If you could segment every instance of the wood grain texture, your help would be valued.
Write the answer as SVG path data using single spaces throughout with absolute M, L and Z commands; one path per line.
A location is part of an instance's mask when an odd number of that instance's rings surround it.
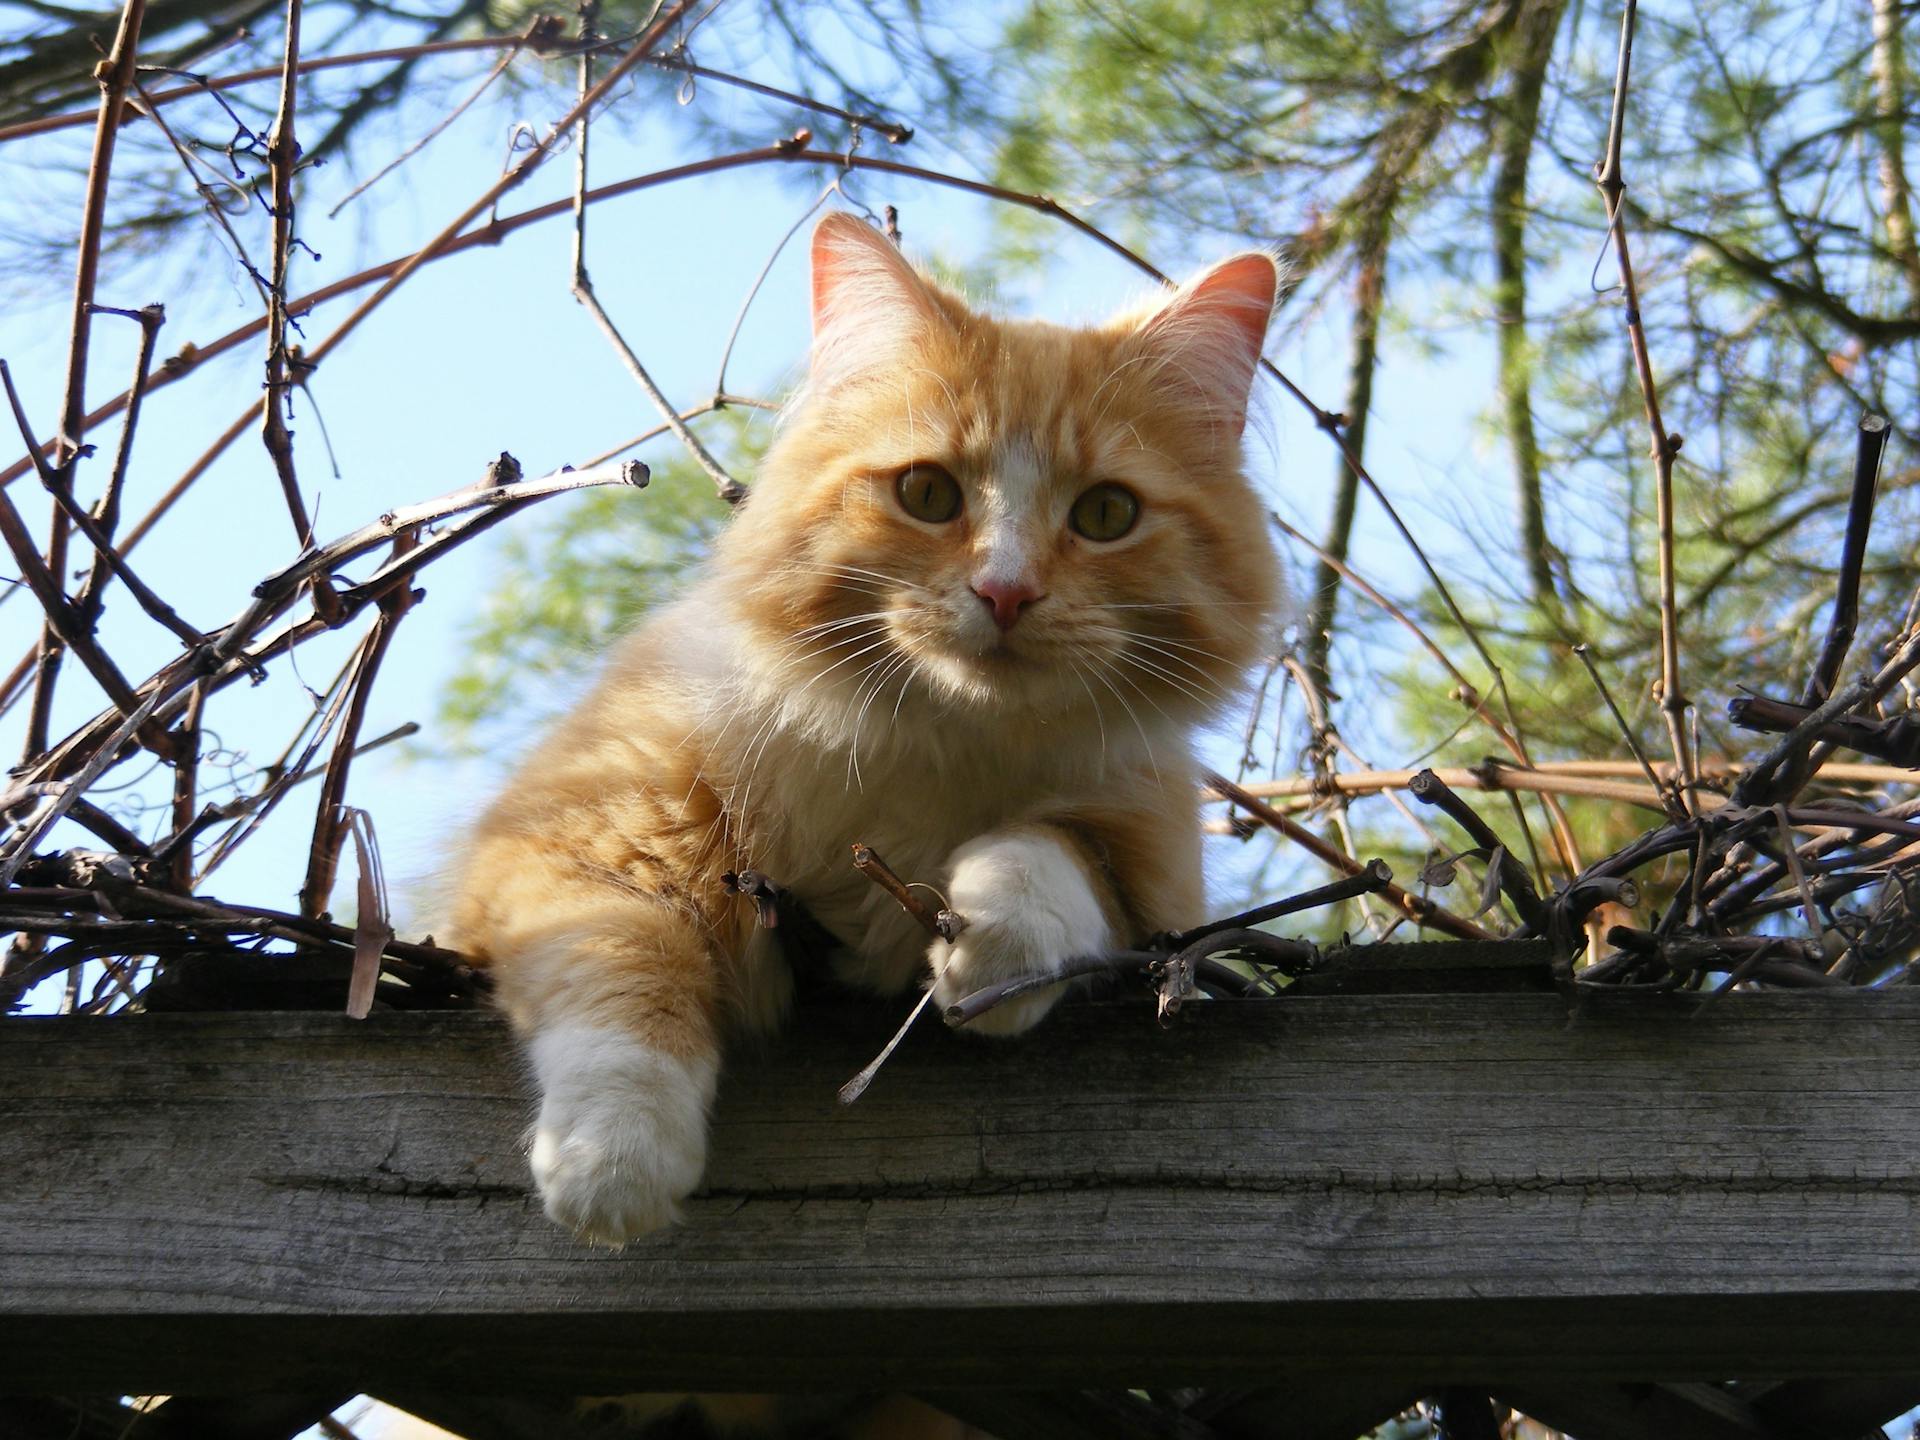
M 873 1054 L 896 1017 L 862 1010 L 808 1012 L 776 1047 L 734 1060 L 723 1088 L 707 1185 L 680 1229 L 612 1253 L 579 1247 L 540 1217 L 519 1144 L 533 1104 L 501 1022 L 486 1014 L 223 1014 L 0 1022 L 0 1390 L 137 1393 L 443 1386 L 468 1392 L 1252 1384 L 1305 1375 L 1404 1376 L 1408 1383 L 1912 1374 L 1920 1328 L 1920 995 L 1730 996 L 1695 1018 L 1684 1000 L 1507 995 L 1348 997 L 1193 1005 L 1164 1033 L 1137 1007 L 1072 1006 L 1022 1044 L 992 1046 L 921 1026 L 856 1107 L 838 1107 L 834 1088 Z

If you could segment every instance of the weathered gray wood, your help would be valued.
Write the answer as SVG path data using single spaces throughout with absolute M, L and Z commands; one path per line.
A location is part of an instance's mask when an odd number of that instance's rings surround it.
M 1611 996 L 1570 1011 L 1558 996 L 1359 997 L 1192 1005 L 1166 1034 L 1137 1008 L 1081 1007 L 1019 1045 L 983 1045 L 924 1026 L 854 1108 L 836 1106 L 834 1088 L 876 1050 L 893 1016 L 831 1012 L 805 1015 L 785 1042 L 732 1066 L 718 1113 L 709 1183 L 681 1229 L 610 1254 L 579 1247 L 540 1218 L 518 1145 L 531 1105 L 499 1022 L 486 1015 L 178 1015 L 0 1025 L 0 1388 L 135 1393 L 392 1384 L 473 1392 L 1246 1384 L 1342 1373 L 1451 1382 L 1910 1374 L 1920 1328 L 1920 995 L 1732 996 L 1690 1020 L 1690 1005 Z

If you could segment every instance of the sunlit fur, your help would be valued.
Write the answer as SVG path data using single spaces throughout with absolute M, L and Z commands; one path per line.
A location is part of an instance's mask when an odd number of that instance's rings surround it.
M 697 1068 L 715 1060 L 728 1030 L 775 1024 L 791 995 L 788 971 L 748 903 L 723 889 L 722 872 L 749 866 L 785 882 L 846 945 L 842 977 L 872 989 L 906 991 L 926 976 L 926 939 L 849 861 L 853 842 L 872 844 L 906 877 L 945 887 L 956 848 L 1002 831 L 1046 836 L 1072 858 L 1115 934 L 1137 939 L 1202 918 L 1193 730 L 1228 706 L 1248 664 L 1265 650 L 1282 591 L 1262 506 L 1240 471 L 1241 425 L 1276 277 L 1266 256 L 1238 256 L 1142 312 L 1093 330 L 986 317 L 913 273 L 859 221 L 836 215 L 814 237 L 817 341 L 813 375 L 701 578 L 618 649 L 593 693 L 537 747 L 479 825 L 460 869 L 454 938 L 493 972 L 500 1002 L 524 1037 L 563 1027 L 614 1029 Z M 1123 483 L 1141 502 L 1134 529 L 1109 544 L 1082 539 L 1066 523 L 1073 499 L 1099 481 Z M 895 496 L 895 477 L 913 461 L 946 467 L 965 494 L 960 516 L 942 525 L 910 519 Z M 1024 582 L 1040 597 L 1004 632 L 972 585 L 997 577 Z

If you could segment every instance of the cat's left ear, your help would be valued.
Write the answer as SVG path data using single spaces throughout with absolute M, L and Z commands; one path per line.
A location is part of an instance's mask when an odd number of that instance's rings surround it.
M 1190 391 L 1190 397 L 1237 437 L 1244 428 L 1250 394 L 1279 287 L 1281 270 L 1272 255 L 1251 251 L 1222 261 L 1194 278 L 1139 324 L 1138 341 L 1167 362 L 1164 372 L 1170 384 Z
M 813 331 L 812 372 L 815 384 L 841 379 L 863 370 L 879 368 L 903 353 L 929 327 L 942 323 L 940 306 L 931 291 L 888 239 L 850 213 L 834 212 L 824 217 L 814 230 L 811 247 Z

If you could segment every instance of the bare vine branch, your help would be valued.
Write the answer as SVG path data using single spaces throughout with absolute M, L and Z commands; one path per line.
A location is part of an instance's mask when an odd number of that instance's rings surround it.
M 1686 725 L 1687 700 L 1681 687 L 1675 569 L 1672 474 L 1682 437 L 1668 432 L 1662 419 L 1621 207 L 1625 184 L 1622 172 L 1622 151 L 1637 0 L 1625 0 L 1615 84 L 1605 157 L 1595 166 L 1595 181 L 1603 195 L 1623 291 L 1629 343 L 1645 407 L 1655 468 L 1660 620 L 1660 700 L 1680 780 L 1682 802 L 1691 812 L 1697 809 L 1694 791 L 1696 780 Z

